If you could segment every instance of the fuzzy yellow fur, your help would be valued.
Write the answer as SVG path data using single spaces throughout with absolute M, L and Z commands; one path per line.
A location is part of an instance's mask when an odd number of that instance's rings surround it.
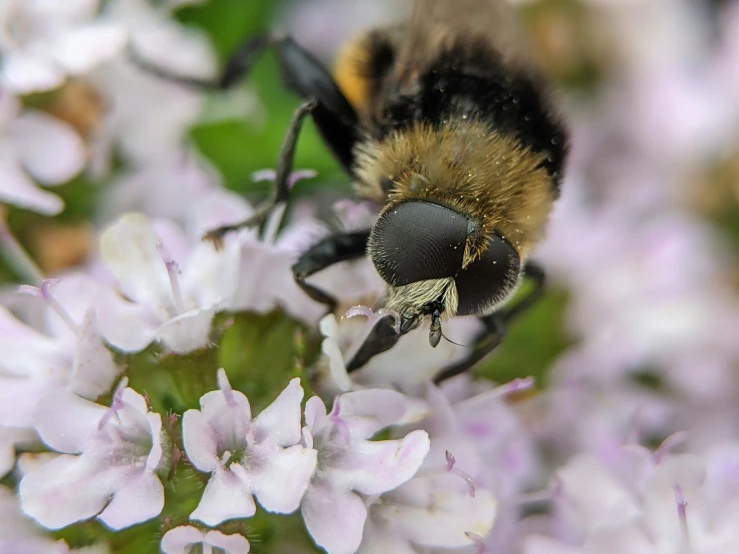
M 449 123 L 440 130 L 424 124 L 393 134 L 381 142 L 363 143 L 356 151 L 357 195 L 383 203 L 385 211 L 407 200 L 422 200 L 434 202 L 456 210 L 480 225 L 479 229 L 468 238 L 463 264 L 465 268 L 485 251 L 488 235 L 496 233 L 508 240 L 523 261 L 535 243 L 542 238 L 553 201 L 551 178 L 546 170 L 539 166 L 545 157 L 522 146 L 515 138 L 491 132 L 488 127 L 473 121 L 460 120 Z M 388 180 L 392 183 L 388 194 L 383 191 L 381 183 Z

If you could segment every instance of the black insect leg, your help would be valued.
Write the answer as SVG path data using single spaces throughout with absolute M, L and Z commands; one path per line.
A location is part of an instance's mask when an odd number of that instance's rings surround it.
M 434 381 L 438 383 L 464 372 L 472 367 L 498 347 L 512 322 L 532 307 L 544 295 L 545 274 L 541 267 L 529 261 L 524 270 L 524 276 L 532 280 L 534 287 L 527 295 L 512 306 L 507 306 L 492 314 L 480 318 L 485 328 L 475 339 L 472 353 L 465 359 L 446 368 L 435 377 Z
M 202 90 L 220 91 L 229 89 L 247 74 L 259 56 L 268 48 L 272 41 L 270 35 L 258 35 L 244 42 L 231 56 L 218 77 L 211 79 L 202 79 L 183 75 L 151 63 L 139 54 L 134 47 L 129 47 L 128 54 L 131 61 L 143 71 L 166 80 Z
M 309 101 L 300 105 L 294 114 L 282 145 L 277 162 L 275 179 L 272 192 L 269 198 L 257 206 L 254 214 L 246 220 L 239 223 L 220 227 L 207 233 L 206 238 L 219 244 L 227 233 L 244 228 L 261 226 L 266 220 L 272 210 L 279 204 L 288 200 L 290 191 L 289 184 L 290 175 L 292 171 L 295 152 L 300 131 L 305 118 L 316 106 L 315 101 Z
M 338 234 L 327 237 L 305 252 L 292 267 L 294 277 L 296 282 L 310 298 L 327 306 L 329 313 L 334 312 L 337 306 L 336 299 L 324 291 L 306 282 L 308 277 L 334 264 L 363 257 L 366 253 L 367 243 L 370 231 L 352 233 Z M 351 372 L 361 367 L 372 357 L 391 348 L 402 335 L 397 333 L 393 316 L 385 316 L 378 321 L 361 347 L 347 364 L 347 371 Z
M 353 149 L 358 137 L 356 130 L 357 118 L 355 111 L 329 73 L 318 60 L 289 37 L 278 37 L 270 35 L 259 35 L 250 39 L 235 51 L 217 78 L 211 80 L 194 78 L 180 75 L 154 65 L 132 51 L 131 58 L 142 70 L 164 79 L 203 90 L 227 90 L 247 75 L 259 55 L 272 46 L 276 51 L 283 80 L 286 87 L 305 101 L 316 100 L 316 105 L 312 111 L 312 117 L 323 140 L 346 172 L 351 174 L 353 159 Z
M 363 257 L 365 254 L 370 231 L 349 233 L 338 233 L 325 238 L 303 253 L 298 260 L 292 267 L 293 275 L 296 283 L 310 298 L 327 306 L 329 312 L 335 311 L 337 304 L 336 299 L 318 288 L 306 282 L 307 278 L 314 274 L 335 264 Z

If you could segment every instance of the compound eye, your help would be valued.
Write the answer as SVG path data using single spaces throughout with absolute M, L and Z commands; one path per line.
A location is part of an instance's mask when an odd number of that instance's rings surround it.
M 385 281 L 394 286 L 400 286 L 419 281 L 451 277 L 455 275 L 462 266 L 463 258 L 469 223 L 467 218 L 458 212 L 440 205 L 423 201 L 409 201 L 397 205 L 386 211 L 376 222 L 369 239 L 369 250 L 375 267 Z
M 496 235 L 491 235 L 487 249 L 481 257 L 459 273 L 455 279 L 458 295 L 458 315 L 477 315 L 485 313 L 509 294 L 517 284 L 520 272 L 520 259 L 516 251 L 507 241 Z

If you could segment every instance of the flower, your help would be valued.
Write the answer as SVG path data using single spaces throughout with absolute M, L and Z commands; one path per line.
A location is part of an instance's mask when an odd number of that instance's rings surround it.
M 739 508 L 739 479 L 737 475 L 739 447 L 735 442 L 717 446 L 703 456 L 689 454 L 673 455 L 659 449 L 654 455 L 641 447 L 630 447 L 623 452 L 625 463 L 610 468 L 588 455 L 577 456 L 558 473 L 559 484 L 555 498 L 558 510 L 559 535 L 575 546 L 567 546 L 554 539 L 536 535 L 528 540 L 524 552 L 528 554 L 550 553 L 599 554 L 627 552 L 639 554 L 689 552 L 700 554 L 735 551 L 739 546 L 739 532 L 735 524 Z
M 194 527 L 188 526 L 181 526 L 170 530 L 162 537 L 161 548 L 165 554 L 188 554 L 193 551 L 194 545 L 202 544 L 203 552 L 210 552 L 214 548 L 227 554 L 247 554 L 250 550 L 250 545 L 246 538 L 238 534 L 227 535 L 217 531 L 204 532 Z
M 232 390 L 224 370 L 218 370 L 219 391 L 209 392 L 200 399 L 201 410 L 188 410 L 183 417 L 183 440 L 187 456 L 197 469 L 212 474 L 199 505 L 190 517 L 213 527 L 228 519 L 250 517 L 255 513 L 254 495 L 267 511 L 281 513 L 290 513 L 297 509 L 316 466 L 316 450 L 301 445 L 300 408 L 303 392 L 298 379 L 293 379 L 272 404 L 252 420 L 249 402 L 243 393 Z
M 494 492 L 477 483 L 479 478 L 497 485 L 505 500 L 510 501 L 516 486 L 501 487 L 494 480 L 503 465 L 491 456 L 483 463 L 483 456 L 473 435 L 482 431 L 480 425 L 474 425 L 475 413 L 483 403 L 492 404 L 491 411 L 507 392 L 526 388 L 533 383 L 527 380 L 515 382 L 460 403 L 466 413 L 464 423 L 458 420 L 455 408 L 438 387 L 429 386 L 425 400 L 429 410 L 427 417 L 413 424 L 427 432 L 430 438 L 430 450 L 419 471 L 413 479 L 382 496 L 369 507 L 369 517 L 364 539 L 359 550 L 360 554 L 378 554 L 383 551 L 402 552 L 415 552 L 417 548 L 460 548 L 474 543 L 469 537 L 488 537 L 498 514 L 498 504 Z M 495 442 L 501 442 L 505 434 L 501 429 L 501 437 L 484 446 L 495 448 Z
M 96 516 L 111 529 L 121 529 L 157 516 L 164 506 L 164 489 L 156 473 L 164 463 L 162 444 L 161 415 L 148 411 L 145 399 L 126 385 L 124 378 L 114 395 L 109 409 L 64 391 L 46 397 L 36 421 L 36 428 L 43 441 L 54 450 L 64 453 L 26 474 L 20 482 L 19 494 L 24 512 L 47 528 L 56 529 Z
M 132 63 L 126 52 L 90 74 L 90 79 L 111 108 L 104 126 L 100 133 L 95 165 L 105 174 L 109 170 L 114 147 L 128 161 L 138 167 L 158 163 L 181 151 L 189 128 L 198 120 L 205 98 L 201 92 L 146 73 Z M 215 72 L 216 59 L 203 34 L 181 25 L 172 18 L 167 6 L 153 4 L 145 0 L 116 0 L 105 3 L 101 20 L 125 29 L 130 37 L 130 47 L 141 57 L 154 64 L 179 74 L 197 77 L 209 76 Z
M 407 481 L 415 474 L 429 451 L 429 439 L 425 431 L 417 430 L 398 440 L 369 441 L 378 431 L 401 420 L 407 409 L 404 397 L 397 392 L 384 390 L 364 390 L 340 395 L 335 399 L 332 411 L 328 414 L 322 401 L 316 396 L 306 402 L 304 432 L 307 445 L 318 450 L 318 463 L 315 475 L 302 501 L 301 510 L 307 528 L 316 543 L 330 554 L 350 554 L 356 552 L 361 542 L 366 519 L 368 498 L 375 497 L 393 489 Z
M 332 313 L 321 319 L 320 329 L 325 338 L 322 344 L 323 357 L 319 364 L 319 371 L 316 377 L 320 388 L 330 393 L 345 392 L 355 388 L 370 387 L 397 388 L 405 392 L 416 394 L 424 389 L 426 384 L 442 370 L 469 355 L 469 348 L 443 340 L 435 349 L 428 346 L 428 328 L 425 324 L 403 336 L 393 348 L 372 358 L 369 362 L 350 376 L 347 372 L 346 363 L 363 342 L 369 331 L 368 326 L 375 324 L 378 318 L 370 318 L 368 325 L 354 317 L 338 320 Z M 475 333 L 481 326 L 475 318 L 461 317 L 450 320 L 445 327 L 445 334 L 461 344 L 470 344 Z
M 156 339 L 175 353 L 187 353 L 208 345 L 212 317 L 222 307 L 226 306 L 237 285 L 238 246 L 228 241 L 220 252 L 212 244 L 200 241 L 189 251 L 181 232 L 176 226 L 161 224 L 157 230 L 143 214 L 125 214 L 119 221 L 108 228 L 101 237 L 101 260 L 114 276 L 125 299 L 111 293 L 103 297 L 98 314 L 102 334 L 113 346 L 127 352 L 138 352 Z M 187 263 L 181 277 L 179 266 L 170 255 L 171 250 L 185 258 Z M 168 235 L 164 241 L 160 238 L 164 233 Z
M 34 443 L 35 441 L 35 434 L 31 429 L 23 428 L 9 427 L 0 425 L 0 478 L 4 477 L 12 469 L 15 464 L 15 453 L 16 447 Z
M 48 215 L 55 215 L 63 210 L 63 202 L 59 197 L 36 186 L 33 179 L 44 185 L 58 185 L 68 181 L 82 170 L 86 161 L 85 147 L 81 139 L 70 126 L 48 114 L 35 110 L 22 110 L 19 100 L 8 92 L 0 90 L 0 201 Z
M 98 544 L 80 549 L 70 550 L 64 540 L 56 541 L 50 538 L 44 537 L 41 529 L 34 525 L 32 521 L 21 512 L 17 497 L 6 487 L 0 487 L 0 554 L 108 554 L 110 550 L 103 544 Z
M 47 393 L 65 390 L 89 399 L 95 399 L 109 391 L 119 373 L 110 351 L 106 348 L 98 331 L 94 307 L 99 285 L 84 274 L 70 274 L 59 280 L 45 280 L 40 288 L 25 286 L 21 290 L 39 298 L 44 304 L 45 326 L 41 331 L 20 321 L 4 308 L 0 307 L 0 348 L 3 354 L 0 364 L 0 424 L 21 428 L 32 427 L 35 421 L 35 412 Z
M 53 89 L 62 84 L 67 74 L 76 75 L 86 73 L 121 50 L 125 43 L 125 34 L 120 27 L 93 20 L 98 9 L 98 0 L 70 0 L 63 3 L 29 2 L 22 0 L 5 0 L 0 9 L 0 52 L 2 60 L 0 67 L 0 81 L 7 90 L 22 94 Z

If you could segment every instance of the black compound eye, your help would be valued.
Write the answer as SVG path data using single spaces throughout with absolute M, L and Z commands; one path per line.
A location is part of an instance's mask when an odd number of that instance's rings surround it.
M 515 249 L 505 240 L 496 235 L 492 235 L 489 239 L 489 245 L 484 254 L 455 277 L 459 301 L 457 315 L 470 315 L 481 314 L 506 296 L 516 285 L 520 271 L 520 259 Z
M 469 223 L 468 219 L 460 213 L 440 205 L 423 201 L 409 201 L 397 205 L 385 212 L 376 222 L 369 239 L 369 250 L 375 267 L 385 281 L 394 286 L 400 286 L 419 281 L 452 277 L 458 272 L 462 264 Z

